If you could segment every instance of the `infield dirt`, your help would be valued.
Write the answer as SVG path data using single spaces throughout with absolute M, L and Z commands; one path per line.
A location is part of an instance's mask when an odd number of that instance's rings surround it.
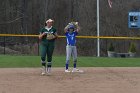
M 52 68 L 52 72 L 51 76 L 41 76 L 41 69 L 39 68 L 0 68 L 0 93 L 140 93 L 140 68 L 130 68 L 118 67 L 112 68 L 104 67 L 106 68 L 100 67 L 95 67 L 91 68 L 79 68 L 85 71 L 83 72 L 85 73 L 66 73 L 64 72 L 64 68 Z

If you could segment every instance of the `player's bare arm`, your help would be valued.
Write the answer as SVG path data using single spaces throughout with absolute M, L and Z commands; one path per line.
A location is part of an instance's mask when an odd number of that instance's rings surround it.
M 57 31 L 56 33 L 55 31 L 54 36 L 55 36 L 54 39 L 57 39 L 58 37 Z
M 68 30 L 69 25 L 67 25 L 64 29 L 64 33 L 66 33 Z
M 75 31 L 79 32 L 80 31 L 80 27 L 78 26 L 77 25 L 77 30 Z
M 43 36 L 47 34 L 45 33 L 40 33 L 39 35 L 39 39 L 42 39 Z
M 79 22 L 75 22 L 76 27 L 76 31 L 79 32 L 80 31 L 80 27 L 78 23 Z

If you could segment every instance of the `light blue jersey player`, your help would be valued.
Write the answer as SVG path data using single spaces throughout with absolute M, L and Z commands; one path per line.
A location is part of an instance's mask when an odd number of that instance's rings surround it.
M 72 24 L 71 24 L 67 26 L 66 26 L 64 30 L 65 31 L 66 41 L 67 42 L 66 49 L 66 61 L 65 68 L 65 72 L 71 72 L 69 69 L 69 64 L 71 56 L 72 54 L 73 58 L 73 67 L 74 67 L 72 71 L 73 72 L 83 72 L 83 71 L 76 68 L 77 66 L 76 67 L 77 63 L 77 55 L 76 40 L 76 36 L 78 35 L 78 31 L 80 30 L 78 25 L 77 29 L 74 28 L 76 27 Z

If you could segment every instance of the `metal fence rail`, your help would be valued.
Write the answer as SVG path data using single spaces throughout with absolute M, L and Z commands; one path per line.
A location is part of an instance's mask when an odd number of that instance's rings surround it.
M 77 38 L 89 38 L 93 39 L 91 38 L 96 39 L 98 38 L 103 39 L 127 39 L 140 40 L 140 37 L 135 37 L 121 36 L 77 36 Z M 40 35 L 28 35 L 14 34 L 0 34 L 0 36 L 8 37 L 12 37 L 10 36 L 15 37 L 37 37 Z M 65 36 L 58 36 L 58 38 L 65 38 Z
M 38 36 L 40 35 L 29 35 L 13 34 L 0 34 L 0 54 L 9 54 L 26 55 L 39 55 L 39 49 L 40 51 L 39 45 L 39 41 Z M 121 39 L 121 45 L 123 41 L 124 42 L 127 42 L 124 44 L 128 45 L 127 43 L 134 40 L 139 41 L 140 39 L 140 37 L 135 37 L 119 36 L 99 36 L 101 37 L 93 36 L 77 36 L 77 38 L 81 40 L 80 41 L 78 40 L 79 44 L 83 45 L 82 44 L 81 42 L 84 41 L 84 43 L 87 39 L 88 41 L 89 42 L 88 38 L 89 39 L 93 41 L 90 42 L 94 42 L 94 46 L 96 43 L 96 39 L 98 38 L 104 41 L 102 42 L 101 46 L 105 44 L 106 44 L 106 48 L 105 46 L 104 51 L 101 47 L 101 52 L 103 52 L 105 53 L 106 49 L 107 51 L 107 46 L 110 41 L 112 42 L 113 40 L 115 41 L 119 41 L 119 43 Z M 65 39 L 64 41 L 65 36 L 58 36 L 59 39 L 56 41 L 60 41 L 60 39 L 62 39 L 61 42 L 65 42 Z M 94 48 L 93 50 L 94 54 L 95 52 L 97 48 L 98 47 L 93 46 L 89 46 Z M 59 45 L 58 50 L 60 49 L 59 48 L 61 48 L 62 47 L 66 47 L 63 45 Z M 120 46 L 116 46 L 119 48 L 120 48 Z M 87 47 L 83 47 L 84 49 Z M 56 52 L 58 53 L 60 51 L 58 51 Z M 123 47 L 122 47 L 122 48 L 126 49 Z M 78 50 L 81 51 L 81 49 Z M 64 51 L 63 54 L 65 54 Z

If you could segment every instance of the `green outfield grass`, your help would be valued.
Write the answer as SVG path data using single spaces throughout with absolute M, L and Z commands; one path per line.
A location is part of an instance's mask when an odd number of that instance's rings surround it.
M 140 67 L 140 58 L 116 58 L 100 57 L 101 58 L 95 57 L 78 57 L 78 67 Z M 42 66 L 40 64 L 40 57 L 38 56 L 14 56 L 4 55 L 0 55 L 0 68 L 10 68 L 17 67 L 15 68 L 24 67 L 38 67 Z M 54 56 L 53 59 L 53 67 L 64 67 L 65 65 L 65 56 Z M 72 67 L 72 61 L 71 59 L 71 64 L 70 64 Z

